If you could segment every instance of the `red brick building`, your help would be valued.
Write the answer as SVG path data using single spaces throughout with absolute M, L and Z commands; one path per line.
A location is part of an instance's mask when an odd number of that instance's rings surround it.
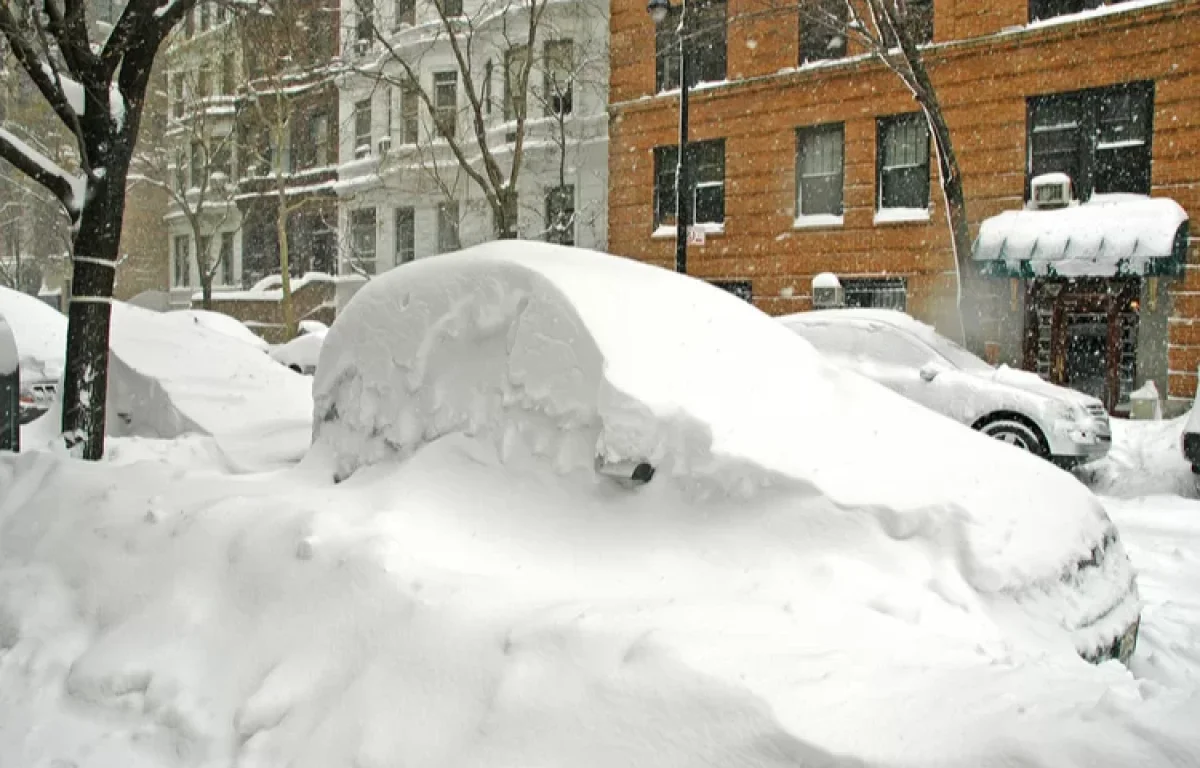
M 698 224 L 707 229 L 705 243 L 689 251 L 689 273 L 748 292 L 756 306 L 776 314 L 810 309 L 811 277 L 826 270 L 840 276 L 850 304 L 898 307 L 944 328 L 953 318 L 955 279 L 936 166 L 916 104 L 895 75 L 842 42 L 805 29 L 795 5 L 759 0 L 690 0 L 703 29 L 694 35 L 701 83 L 691 91 L 691 163 Z M 1025 206 L 1033 174 L 1062 170 L 1072 175 L 1077 198 L 1115 191 L 1174 198 L 1194 220 L 1200 212 L 1200 3 L 1191 0 L 1121 3 L 1083 11 L 1095 3 L 1048 0 L 932 0 L 925 21 L 932 44 L 924 53 L 949 122 L 961 164 L 973 238 L 986 218 Z M 656 56 L 656 29 L 642 1 L 616 0 L 611 12 L 610 251 L 669 267 L 673 257 L 673 149 L 678 137 L 678 105 L 668 56 Z M 1089 291 L 1099 353 L 1105 355 L 1110 407 L 1119 406 L 1131 387 L 1152 379 L 1178 399 L 1194 395 L 1200 354 L 1200 265 L 1194 239 L 1185 275 L 1182 267 L 1095 281 L 1066 281 L 1064 297 Z M 1037 304 L 1044 281 L 1017 274 L 990 279 L 989 332 L 1004 359 L 1071 384 L 1071 338 L 1084 315 Z

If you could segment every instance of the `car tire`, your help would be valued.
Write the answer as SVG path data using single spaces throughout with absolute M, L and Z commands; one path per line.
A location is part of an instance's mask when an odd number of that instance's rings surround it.
M 1027 451 L 1040 457 L 1047 457 L 1048 451 L 1044 437 L 1036 427 L 1022 420 L 1009 417 L 1000 417 L 985 422 L 978 428 L 982 433 L 988 436 Z

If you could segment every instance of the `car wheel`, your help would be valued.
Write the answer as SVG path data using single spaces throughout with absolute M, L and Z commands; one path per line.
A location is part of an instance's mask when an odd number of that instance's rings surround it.
M 981 425 L 980 430 L 983 434 L 1029 452 L 1035 455 L 1045 457 L 1047 453 L 1045 442 L 1036 427 L 1019 420 L 1008 418 L 999 418 Z

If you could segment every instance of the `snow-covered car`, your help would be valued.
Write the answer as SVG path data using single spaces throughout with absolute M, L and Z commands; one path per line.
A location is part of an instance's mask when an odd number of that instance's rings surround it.
M 832 360 L 862 374 L 908 398 L 984 434 L 1069 467 L 1105 456 L 1112 444 L 1109 416 L 1099 399 L 1047 382 L 1030 372 L 992 366 L 928 326 L 899 311 L 871 309 L 831 309 L 784 316 L 780 321 Z
M 272 346 L 268 353 L 273 360 L 299 374 L 311 375 L 315 372 L 326 333 L 323 326 L 316 324 L 308 326 L 302 324 L 300 335 L 288 342 Z
M 810 619 L 857 605 L 917 617 L 925 627 L 944 621 L 967 634 L 999 632 L 1006 642 L 1051 643 L 1093 660 L 1130 660 L 1141 613 L 1135 576 L 1115 528 L 1090 490 L 1048 463 L 975 433 L 826 360 L 794 333 L 748 304 L 706 283 L 625 259 L 541 243 L 501 242 L 464 250 L 453 259 L 417 261 L 371 280 L 342 310 L 325 339 L 314 381 L 314 447 L 304 471 L 354 489 L 412 466 L 424 489 L 396 480 L 405 511 L 387 513 L 406 532 L 406 553 L 436 552 L 438 574 L 464 568 L 473 589 L 487 589 L 489 612 L 510 602 L 526 615 L 534 598 L 549 606 L 642 605 L 695 589 L 702 603 L 729 587 L 744 604 L 763 600 Z M 424 583 L 422 594 L 458 595 L 464 587 Z M 733 572 L 746 574 L 745 585 L 728 586 Z M 420 541 L 417 532 L 453 528 Z M 617 557 L 619 577 L 603 566 Z

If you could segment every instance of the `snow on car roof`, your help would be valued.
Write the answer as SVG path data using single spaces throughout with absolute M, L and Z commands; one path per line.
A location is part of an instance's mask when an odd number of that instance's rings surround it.
M 1123 271 L 1143 275 L 1153 260 L 1173 258 L 1180 226 L 1188 220 L 1187 212 L 1174 200 L 1129 194 L 1096 194 L 1087 202 L 1060 209 L 1007 211 L 983 221 L 973 252 L 974 261 L 1002 262 L 1012 271 L 1026 263 L 1035 275 L 1052 273 L 1059 276 L 1111 276 Z
M 697 496 L 755 497 L 770 488 L 790 489 L 816 503 L 874 511 L 887 519 L 882 525 L 952 530 L 955 519 L 973 521 L 963 531 L 977 584 L 1023 580 L 999 561 L 1057 576 L 1064 549 L 1090 551 L 1103 524 L 1100 507 L 1083 486 L 1055 468 L 959 426 L 864 379 L 830 365 L 797 335 L 750 305 L 707 283 L 636 262 L 578 249 L 518 241 L 484 244 L 446 258 L 413 262 L 373 279 L 358 292 L 330 328 L 313 384 L 315 443 L 344 477 L 361 467 L 410 456 L 440 437 L 455 434 L 480 435 L 506 457 L 526 451 L 564 473 L 593 472 L 593 461 L 649 461 L 657 467 L 655 481 Z M 1026 524 L 1029 509 L 1040 509 L 1037 526 Z

